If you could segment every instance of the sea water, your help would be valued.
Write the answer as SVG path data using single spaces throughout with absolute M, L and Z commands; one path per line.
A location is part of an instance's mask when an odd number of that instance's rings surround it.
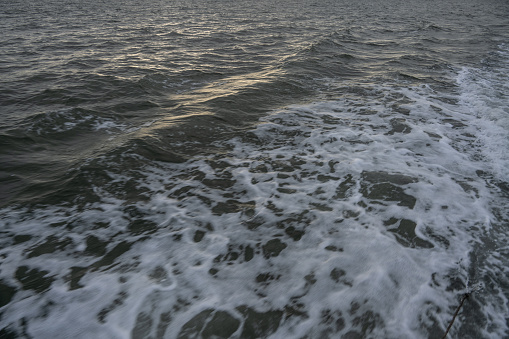
M 0 337 L 18 338 L 442 338 L 465 292 L 469 294 L 449 332 L 451 338 L 501 338 L 509 336 L 508 220 L 509 186 L 509 67 L 508 4 L 503 1 L 280 1 L 174 1 L 62 2 L 44 0 L 33 2 L 1 1 L 0 84 Z

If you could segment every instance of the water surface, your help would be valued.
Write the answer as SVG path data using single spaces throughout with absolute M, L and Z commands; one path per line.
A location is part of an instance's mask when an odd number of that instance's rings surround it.
M 508 246 L 509 160 L 508 77 L 509 67 L 508 4 L 503 1 L 280 1 L 160 1 L 66 2 L 43 0 L 30 3 L 1 0 L 0 5 L 0 207 L 0 335 L 9 338 L 330 338 L 435 338 L 443 335 L 464 293 L 471 293 L 449 334 L 457 338 L 499 338 L 508 336 Z

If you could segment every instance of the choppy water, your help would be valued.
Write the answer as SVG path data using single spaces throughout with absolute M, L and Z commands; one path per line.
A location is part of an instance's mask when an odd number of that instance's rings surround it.
M 509 202 L 509 3 L 505 1 L 279 1 L 124 1 L 94 2 L 41 0 L 32 2 L 0 1 L 0 334 L 1 338 L 441 338 L 465 292 L 471 292 L 449 334 L 455 338 L 501 338 L 509 336 L 508 206 Z

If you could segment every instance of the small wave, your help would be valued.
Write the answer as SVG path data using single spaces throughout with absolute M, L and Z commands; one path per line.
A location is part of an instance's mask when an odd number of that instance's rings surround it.
M 68 109 L 44 113 L 40 113 L 25 119 L 20 125 L 25 126 L 27 133 L 34 133 L 41 136 L 58 135 L 64 134 L 69 135 L 82 132 L 103 130 L 111 130 L 111 131 L 124 129 L 127 126 L 112 119 L 99 116 L 97 112 L 90 110 L 76 108 Z

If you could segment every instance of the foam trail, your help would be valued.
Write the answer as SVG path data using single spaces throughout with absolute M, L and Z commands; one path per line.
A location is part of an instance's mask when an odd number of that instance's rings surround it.
M 505 158 L 493 152 L 507 141 L 502 119 L 485 115 L 490 98 L 471 76 L 479 70 L 463 69 L 457 79 L 462 94 L 438 94 L 427 86 L 363 85 L 371 97 L 348 93 L 338 99 L 293 106 L 271 113 L 251 132 L 228 141 L 223 154 L 198 157 L 181 164 L 150 162 L 141 170 L 121 174 L 108 173 L 110 181 L 96 188 L 102 199 L 81 209 L 63 206 L 41 207 L 36 210 L 10 209 L 3 210 L 2 276 L 8 286 L 23 286 L 3 312 L 1 325 L 35 337 L 116 338 L 138 337 L 175 338 L 195 336 L 250 337 L 363 337 L 422 338 L 443 335 L 463 291 L 495 281 L 501 286 L 506 281 L 497 277 L 507 273 L 502 244 L 488 250 L 490 236 L 506 240 L 499 226 L 506 216 L 495 213 L 508 199 L 485 178 L 490 175 L 506 181 Z M 479 293 L 452 328 L 452 333 L 476 333 L 483 337 L 503 337 L 507 330 L 503 314 L 507 314 L 507 292 L 501 287 L 484 287 L 489 293 Z M 134 180 L 144 199 L 123 200 L 116 197 L 114 188 Z M 482 319 L 474 330 L 467 328 L 472 319 Z M 336 86 L 347 90 L 352 84 L 340 81 Z M 505 115 L 504 109 L 491 114 Z

